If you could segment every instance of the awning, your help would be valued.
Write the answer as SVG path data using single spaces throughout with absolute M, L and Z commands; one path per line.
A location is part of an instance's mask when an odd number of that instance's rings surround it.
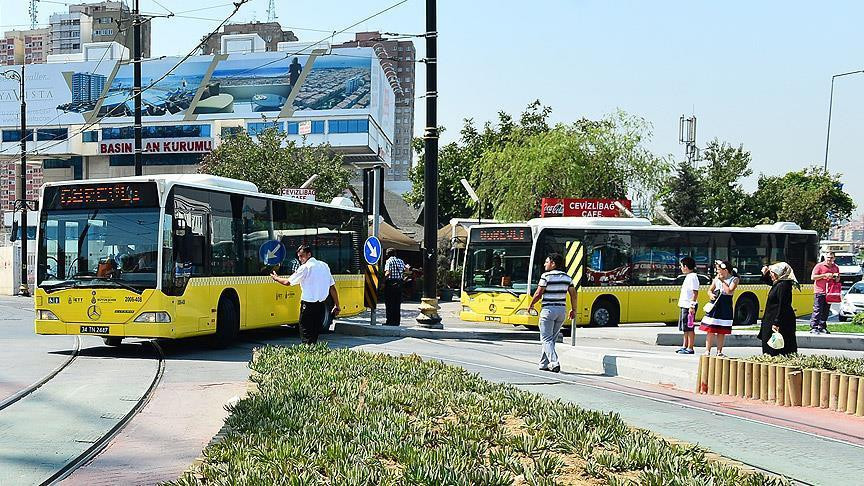
M 458 224 L 455 227 L 455 239 L 453 232 L 453 225 L 449 224 L 438 230 L 437 237 L 440 246 L 440 244 L 446 243 L 448 247 L 464 248 L 467 241 L 468 232 L 465 226 Z
M 420 245 L 416 242 L 391 225 L 385 222 L 381 222 L 379 226 L 379 238 L 384 249 L 391 248 L 401 251 L 420 251 Z M 372 226 L 370 221 L 369 234 L 372 234 Z

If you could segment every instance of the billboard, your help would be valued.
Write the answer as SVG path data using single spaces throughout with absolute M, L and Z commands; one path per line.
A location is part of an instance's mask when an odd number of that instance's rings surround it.
M 562 198 L 542 198 L 542 204 L 541 217 L 554 217 L 559 216 L 574 217 L 618 217 L 620 212 L 615 203 L 617 202 L 629 210 L 631 209 L 631 201 L 627 199 L 584 199 Z
M 242 53 L 223 56 L 194 56 L 182 62 L 180 57 L 145 60 L 142 64 L 142 108 L 145 121 L 172 121 L 277 117 L 289 101 L 295 116 L 370 115 L 392 141 L 394 94 L 372 48 L 336 48 L 321 56 L 295 55 L 284 52 Z M 67 63 L 28 65 L 25 70 L 25 90 L 28 124 L 33 126 L 82 124 L 98 116 L 103 122 L 131 123 L 133 118 L 132 65 L 127 63 L 84 61 Z M 0 78 L 0 127 L 16 127 L 19 123 L 19 89 L 17 81 Z M 20 71 L 20 65 L 7 67 Z M 304 68 L 306 72 L 305 81 L 301 82 Z

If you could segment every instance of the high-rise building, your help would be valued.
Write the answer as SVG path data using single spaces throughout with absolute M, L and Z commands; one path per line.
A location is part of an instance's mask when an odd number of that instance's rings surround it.
M 92 18 L 88 15 L 79 11 L 67 13 L 54 13 L 49 17 L 50 27 L 50 54 L 69 54 L 81 52 L 82 43 L 86 43 L 91 42 L 92 36 Z
M 132 53 L 134 42 L 131 13 L 126 3 L 118 1 L 104 1 L 96 3 L 83 3 L 69 6 L 69 13 L 80 12 L 92 18 L 92 42 L 116 42 L 128 48 Z M 151 22 L 144 22 L 141 26 L 141 47 L 142 57 L 149 58 L 151 54 Z
M 201 41 L 206 41 L 202 46 L 203 55 L 218 54 L 221 50 L 221 39 L 223 35 L 242 34 L 256 34 L 264 40 L 266 45 L 265 51 L 277 51 L 278 42 L 295 42 L 299 40 L 291 30 L 283 30 L 281 26 L 278 22 L 251 22 L 249 23 L 229 24 L 224 27 L 222 32 L 217 33 L 209 38 L 205 36 Z
M 2 195 L 2 199 L 0 199 L 0 208 L 4 211 L 13 211 L 17 193 L 16 189 L 19 181 L 18 174 L 20 167 L 20 163 L 15 160 L 9 160 L 0 167 L 0 195 Z M 27 167 L 27 176 L 26 199 L 31 200 L 38 200 L 39 190 L 43 183 L 43 171 L 40 162 L 28 162 Z
M 391 167 L 387 174 L 387 180 L 407 180 L 412 163 L 412 146 L 414 122 L 415 74 L 415 49 L 412 41 L 398 40 L 384 40 L 379 32 L 361 32 L 355 34 L 355 40 L 343 43 L 340 47 L 371 47 L 375 50 L 395 92 L 395 110 L 393 114 L 395 122 L 395 133 L 392 147 L 391 160 Z
M 106 78 L 104 75 L 92 73 L 74 73 L 72 76 L 72 102 L 89 102 L 96 101 L 103 91 L 106 83 Z
M 50 51 L 49 29 L 45 28 L 39 29 L 6 31 L 0 43 L 0 65 L 13 65 L 37 63 L 44 63 Z

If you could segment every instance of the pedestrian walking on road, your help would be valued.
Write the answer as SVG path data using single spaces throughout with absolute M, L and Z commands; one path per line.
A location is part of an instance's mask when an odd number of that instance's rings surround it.
M 539 317 L 540 336 L 542 347 L 539 369 L 556 373 L 560 371 L 560 363 L 555 348 L 555 342 L 566 318 L 574 319 L 576 310 L 571 309 L 568 317 L 567 310 L 567 293 L 570 295 L 571 303 L 576 304 L 576 291 L 571 277 L 560 269 L 564 268 L 564 259 L 562 255 L 557 253 L 551 253 L 544 262 L 544 272 L 540 277 L 537 290 L 534 295 L 530 304 L 530 310 L 535 314 L 534 307 L 542 298 L 542 307 Z M 576 332 L 572 328 L 570 332 Z
M 385 263 L 385 268 L 384 272 L 385 280 L 385 289 L 386 325 L 397 326 L 401 324 L 401 306 L 403 279 L 406 267 L 404 261 L 397 257 L 395 249 L 389 247 L 384 254 L 388 257 Z
M 839 294 L 840 290 L 838 287 L 841 285 L 839 280 L 840 274 L 840 270 L 835 261 L 835 256 L 834 252 L 830 252 L 825 255 L 825 261 L 817 264 L 812 271 L 811 277 L 814 283 L 814 303 L 810 321 L 810 332 L 814 334 L 830 334 L 827 328 L 827 320 L 830 308 L 830 304 L 828 301 L 828 294 L 834 292 Z
M 765 309 L 758 337 L 762 343 L 763 353 L 774 356 L 796 353 L 798 348 L 796 337 L 796 316 L 792 304 L 792 287 L 800 287 L 792 268 L 786 262 L 779 262 L 767 267 L 763 267 L 762 273 L 770 278 L 772 286 L 767 298 Z M 779 332 L 783 337 L 784 347 L 780 349 L 775 349 L 768 345 L 769 340 L 774 332 Z
M 714 340 L 716 340 L 717 356 L 724 356 L 723 351 L 725 336 L 731 333 L 734 318 L 733 303 L 733 296 L 739 282 L 734 270 L 729 262 L 717 260 L 715 264 L 716 276 L 708 290 L 709 294 L 711 307 L 701 321 L 700 330 L 707 332 L 705 354 L 710 355 Z
M 688 256 L 680 259 L 680 269 L 684 276 L 684 281 L 681 288 L 678 304 L 679 310 L 678 329 L 683 332 L 683 346 L 676 352 L 679 354 L 694 354 L 695 328 L 695 315 L 697 308 L 697 300 L 699 289 L 699 279 L 695 272 L 696 266 L 695 260 L 692 257 Z
M 285 286 L 300 285 L 301 289 L 301 303 L 299 325 L 302 344 L 312 344 L 316 343 L 323 326 L 326 315 L 326 308 L 328 295 L 332 299 L 333 305 L 331 312 L 334 317 L 338 315 L 340 311 L 339 301 L 334 279 L 327 264 L 314 258 L 310 247 L 302 244 L 297 250 L 297 258 L 301 264 L 293 274 L 286 278 L 279 277 L 275 271 L 271 272 L 271 279 Z

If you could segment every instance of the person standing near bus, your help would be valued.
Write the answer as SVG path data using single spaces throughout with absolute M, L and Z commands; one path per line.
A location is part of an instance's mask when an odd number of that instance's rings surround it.
M 710 355 L 713 343 L 716 338 L 717 356 L 724 356 L 723 349 L 726 335 L 730 334 L 734 320 L 733 301 L 734 292 L 738 285 L 739 280 L 729 262 L 717 260 L 715 264 L 716 276 L 709 288 L 709 293 L 713 307 L 706 312 L 699 329 L 706 332 L 706 355 Z
M 835 252 L 828 252 L 825 256 L 825 261 L 817 264 L 812 271 L 811 277 L 814 283 L 814 303 L 810 321 L 811 334 L 830 334 L 827 328 L 827 320 L 831 304 L 827 302 L 827 295 L 831 287 L 835 285 L 839 285 L 840 271 L 839 267 L 835 264 Z
M 695 315 L 697 308 L 697 299 L 700 285 L 698 277 L 695 271 L 696 267 L 695 261 L 692 257 L 688 256 L 680 259 L 680 269 L 685 276 L 680 292 L 678 304 L 679 310 L 678 329 L 683 332 L 683 347 L 676 351 L 679 354 L 694 354 L 695 330 Z
M 544 272 L 540 277 L 537 289 L 528 308 L 533 312 L 535 304 L 542 299 L 542 307 L 539 317 L 540 336 L 542 347 L 539 369 L 556 373 L 560 372 L 560 364 L 555 348 L 555 342 L 558 334 L 562 328 L 565 317 L 575 318 L 575 308 L 571 309 L 567 317 L 567 310 L 566 300 L 568 292 L 574 306 L 576 301 L 576 291 L 571 277 L 560 269 L 564 268 L 564 259 L 562 255 L 557 253 L 551 253 L 544 262 Z M 576 332 L 572 328 L 570 332 Z
M 310 247 L 302 244 L 297 250 L 297 259 L 301 264 L 293 274 L 286 278 L 279 277 L 274 270 L 270 275 L 274 281 L 286 286 L 301 285 L 301 304 L 299 324 L 302 344 L 315 344 L 321 331 L 326 312 L 326 304 L 327 296 L 331 297 L 334 305 L 331 312 L 334 317 L 338 315 L 340 311 L 339 299 L 334 279 L 327 264 L 314 258 Z
M 401 306 L 403 279 L 406 266 L 403 260 L 396 256 L 396 252 L 394 248 L 388 248 L 385 253 L 387 259 L 384 266 L 386 319 L 385 325 L 396 326 L 400 325 L 401 321 Z

